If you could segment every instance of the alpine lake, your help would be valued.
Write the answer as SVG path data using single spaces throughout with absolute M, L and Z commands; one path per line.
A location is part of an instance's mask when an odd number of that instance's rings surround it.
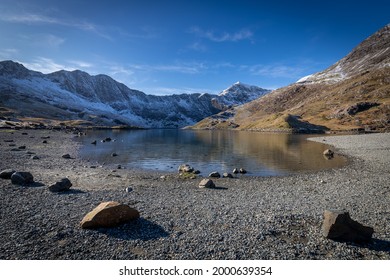
M 315 171 L 342 167 L 347 163 L 346 158 L 336 154 L 333 158 L 329 159 L 323 156 L 323 151 L 331 147 L 323 143 L 314 142 L 305 139 L 316 135 L 310 135 L 273 133 L 267 134 L 263 133 L 243 131 L 156 129 L 148 130 L 97 130 L 89 131 L 78 139 L 82 144 L 80 152 L 82 158 L 103 165 L 116 167 L 119 165 L 124 168 L 147 171 L 172 172 L 177 172 L 178 167 L 182 164 L 188 164 L 205 176 L 212 172 L 216 171 L 221 174 L 225 172 L 232 173 L 234 168 L 242 168 L 248 171 L 244 176 L 281 176 L 300 172 Z M 97 144 L 91 144 L 94 140 Z

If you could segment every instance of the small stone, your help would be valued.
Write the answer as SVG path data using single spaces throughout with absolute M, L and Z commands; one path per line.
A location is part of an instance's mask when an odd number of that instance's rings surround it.
M 331 159 L 329 158 L 333 158 L 334 154 L 334 152 L 332 150 L 328 149 L 324 151 L 323 154 L 326 158 Z
M 198 170 L 195 170 L 194 169 L 193 174 L 199 174 L 202 173 Z
M 43 144 L 47 144 L 48 143 L 47 140 L 42 141 Z
M 322 227 L 322 232 L 324 237 L 334 240 L 339 241 L 354 242 L 358 243 L 367 242 L 371 240 L 374 231 L 372 227 L 365 226 L 351 219 L 348 212 L 343 210 L 342 211 L 336 210 L 325 210 L 324 215 L 324 219 Z
M 245 169 L 241 168 L 239 169 L 239 173 L 244 174 L 248 173 L 247 172 Z
M 204 179 L 200 182 L 199 187 L 200 188 L 215 188 L 215 186 L 214 182 L 210 179 Z
M 110 142 L 112 139 L 109 137 L 108 137 L 103 140 L 106 142 Z
M 50 186 L 49 185 L 49 190 L 52 192 L 60 192 L 69 190 L 72 185 L 72 184 L 68 178 L 62 178 L 61 180 Z
M 178 171 L 181 172 L 193 172 L 194 170 L 194 168 L 187 164 L 183 164 L 179 166 Z
M 238 174 L 239 172 L 240 171 L 236 168 L 234 168 L 232 172 L 234 173 L 232 174 Z
M 27 132 L 23 132 L 22 135 L 28 135 L 28 133 Z
M 138 219 L 140 216 L 139 212 L 135 209 L 123 204 L 113 201 L 105 202 L 100 204 L 83 218 L 80 224 L 82 228 L 86 229 L 89 228 L 112 227 L 125 223 L 132 220 Z
M 9 143 L 13 142 L 15 141 L 11 139 L 9 140 L 4 140 L 4 142 Z
M 164 179 L 162 180 L 166 179 L 166 176 L 162 175 L 161 177 L 160 175 L 160 179 Z
M 134 190 L 130 187 L 128 187 L 124 190 L 128 193 L 132 191 Z
M 96 139 L 95 141 L 91 142 L 91 144 L 96 145 L 97 143 Z
M 11 180 L 12 184 L 22 185 L 26 185 L 30 184 L 34 182 L 33 177 L 33 175 L 29 172 L 16 172 L 11 175 Z
M 26 147 L 24 144 L 23 146 L 20 146 L 17 148 L 23 150 L 27 148 Z
M 63 157 L 61 158 L 70 159 L 71 159 L 71 156 L 69 154 L 65 154 L 61 156 Z
M 118 156 L 118 154 L 116 153 L 112 153 L 111 156 L 114 157 Z
M 30 158 L 34 160 L 39 160 L 40 158 L 38 156 L 34 155 Z
M 13 148 L 13 149 L 10 150 L 12 151 L 21 151 L 21 150 L 17 148 Z
M 118 164 L 117 169 L 122 169 L 122 167 L 123 166 L 119 165 Z
M 234 178 L 232 174 L 228 173 L 223 173 L 223 178 Z
M 216 172 L 212 172 L 207 176 L 209 177 L 216 178 L 220 178 L 221 177 L 220 173 Z
M 11 179 L 12 174 L 16 172 L 15 170 L 11 169 L 7 169 L 0 172 L 0 178 L 5 179 Z

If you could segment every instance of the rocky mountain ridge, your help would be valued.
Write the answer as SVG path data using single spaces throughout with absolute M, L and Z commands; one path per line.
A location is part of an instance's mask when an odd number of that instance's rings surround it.
M 192 127 L 202 129 L 219 129 L 231 128 L 262 131 L 319 132 L 345 130 L 390 131 L 390 23 L 384 27 L 363 41 L 346 56 L 325 70 L 302 78 L 295 83 L 273 91 L 265 96 L 243 105 L 209 117 Z
M 230 108 L 253 100 L 269 92 L 259 87 L 246 85 L 239 83 L 225 90 L 219 95 L 200 93 L 163 96 L 148 95 L 140 91 L 132 89 L 106 75 L 100 75 L 92 76 L 80 70 L 68 71 L 63 70 L 49 74 L 45 74 L 27 69 L 21 64 L 11 61 L 1 61 L 0 66 L 0 115 L 4 119 L 15 118 L 30 121 L 55 121 L 75 125 L 110 126 L 122 125 L 146 128 L 171 128 L 191 125 L 204 118 Z

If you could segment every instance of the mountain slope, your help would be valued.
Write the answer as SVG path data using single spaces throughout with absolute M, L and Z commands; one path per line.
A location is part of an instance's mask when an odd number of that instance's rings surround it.
M 379 131 L 390 131 L 390 24 L 383 28 L 365 40 L 355 48 L 345 57 L 324 71 L 305 77 L 290 85 L 273 91 L 265 96 L 244 105 L 210 117 L 196 124 L 193 128 L 205 128 L 210 129 L 231 127 L 241 129 L 264 130 L 280 131 L 321 132 L 328 130 L 352 130 L 361 129 Z
M 221 97 L 216 95 L 194 93 L 190 94 L 163 96 L 147 95 L 141 91 L 133 90 L 105 75 L 92 76 L 87 73 L 78 70 L 70 72 L 64 70 L 45 75 L 41 73 L 26 69 L 23 65 L 10 61 L 2 61 L 0 65 L 0 116 L 7 118 L 12 117 L 32 121 L 54 121 L 75 124 L 98 125 L 106 126 L 125 125 L 148 128 L 182 127 L 193 124 L 208 116 L 215 114 L 228 107 L 246 103 L 269 91 L 257 87 L 240 85 L 241 89 L 234 92 L 227 91 L 226 95 Z

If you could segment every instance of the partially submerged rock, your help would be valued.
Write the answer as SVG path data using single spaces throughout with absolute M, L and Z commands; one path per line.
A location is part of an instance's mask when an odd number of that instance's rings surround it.
M 178 171 L 181 172 L 188 172 L 186 173 L 194 172 L 194 168 L 187 164 L 183 164 L 179 166 Z
M 323 154 L 326 158 L 330 159 L 334 157 L 334 152 L 332 150 L 328 149 L 326 149 L 323 153 Z
M 322 227 L 322 232 L 324 237 L 334 240 L 339 241 L 346 241 L 358 243 L 367 242 L 371 240 L 374 231 L 372 227 L 365 226 L 351 219 L 348 212 L 343 210 L 325 210 L 324 215 L 324 219 Z
M 221 176 L 219 172 L 212 172 L 207 176 L 209 177 L 216 178 L 220 178 Z
M 123 204 L 113 201 L 103 202 L 85 216 L 80 223 L 81 227 L 85 229 L 89 228 L 110 227 L 114 227 L 123 223 L 139 218 L 140 216 L 139 212 L 135 209 Z
M 34 181 L 33 175 L 29 172 L 14 172 L 11 176 L 11 180 L 12 184 L 23 185 L 27 185 L 33 183 Z
M 232 174 L 228 173 L 223 173 L 223 178 L 234 178 Z
M 52 192 L 60 192 L 69 190 L 72 185 L 72 184 L 68 178 L 62 178 L 61 180 L 50 186 L 49 185 L 49 190 Z
M 204 179 L 200 182 L 199 187 L 200 188 L 215 188 L 215 186 L 214 182 L 210 179 Z

